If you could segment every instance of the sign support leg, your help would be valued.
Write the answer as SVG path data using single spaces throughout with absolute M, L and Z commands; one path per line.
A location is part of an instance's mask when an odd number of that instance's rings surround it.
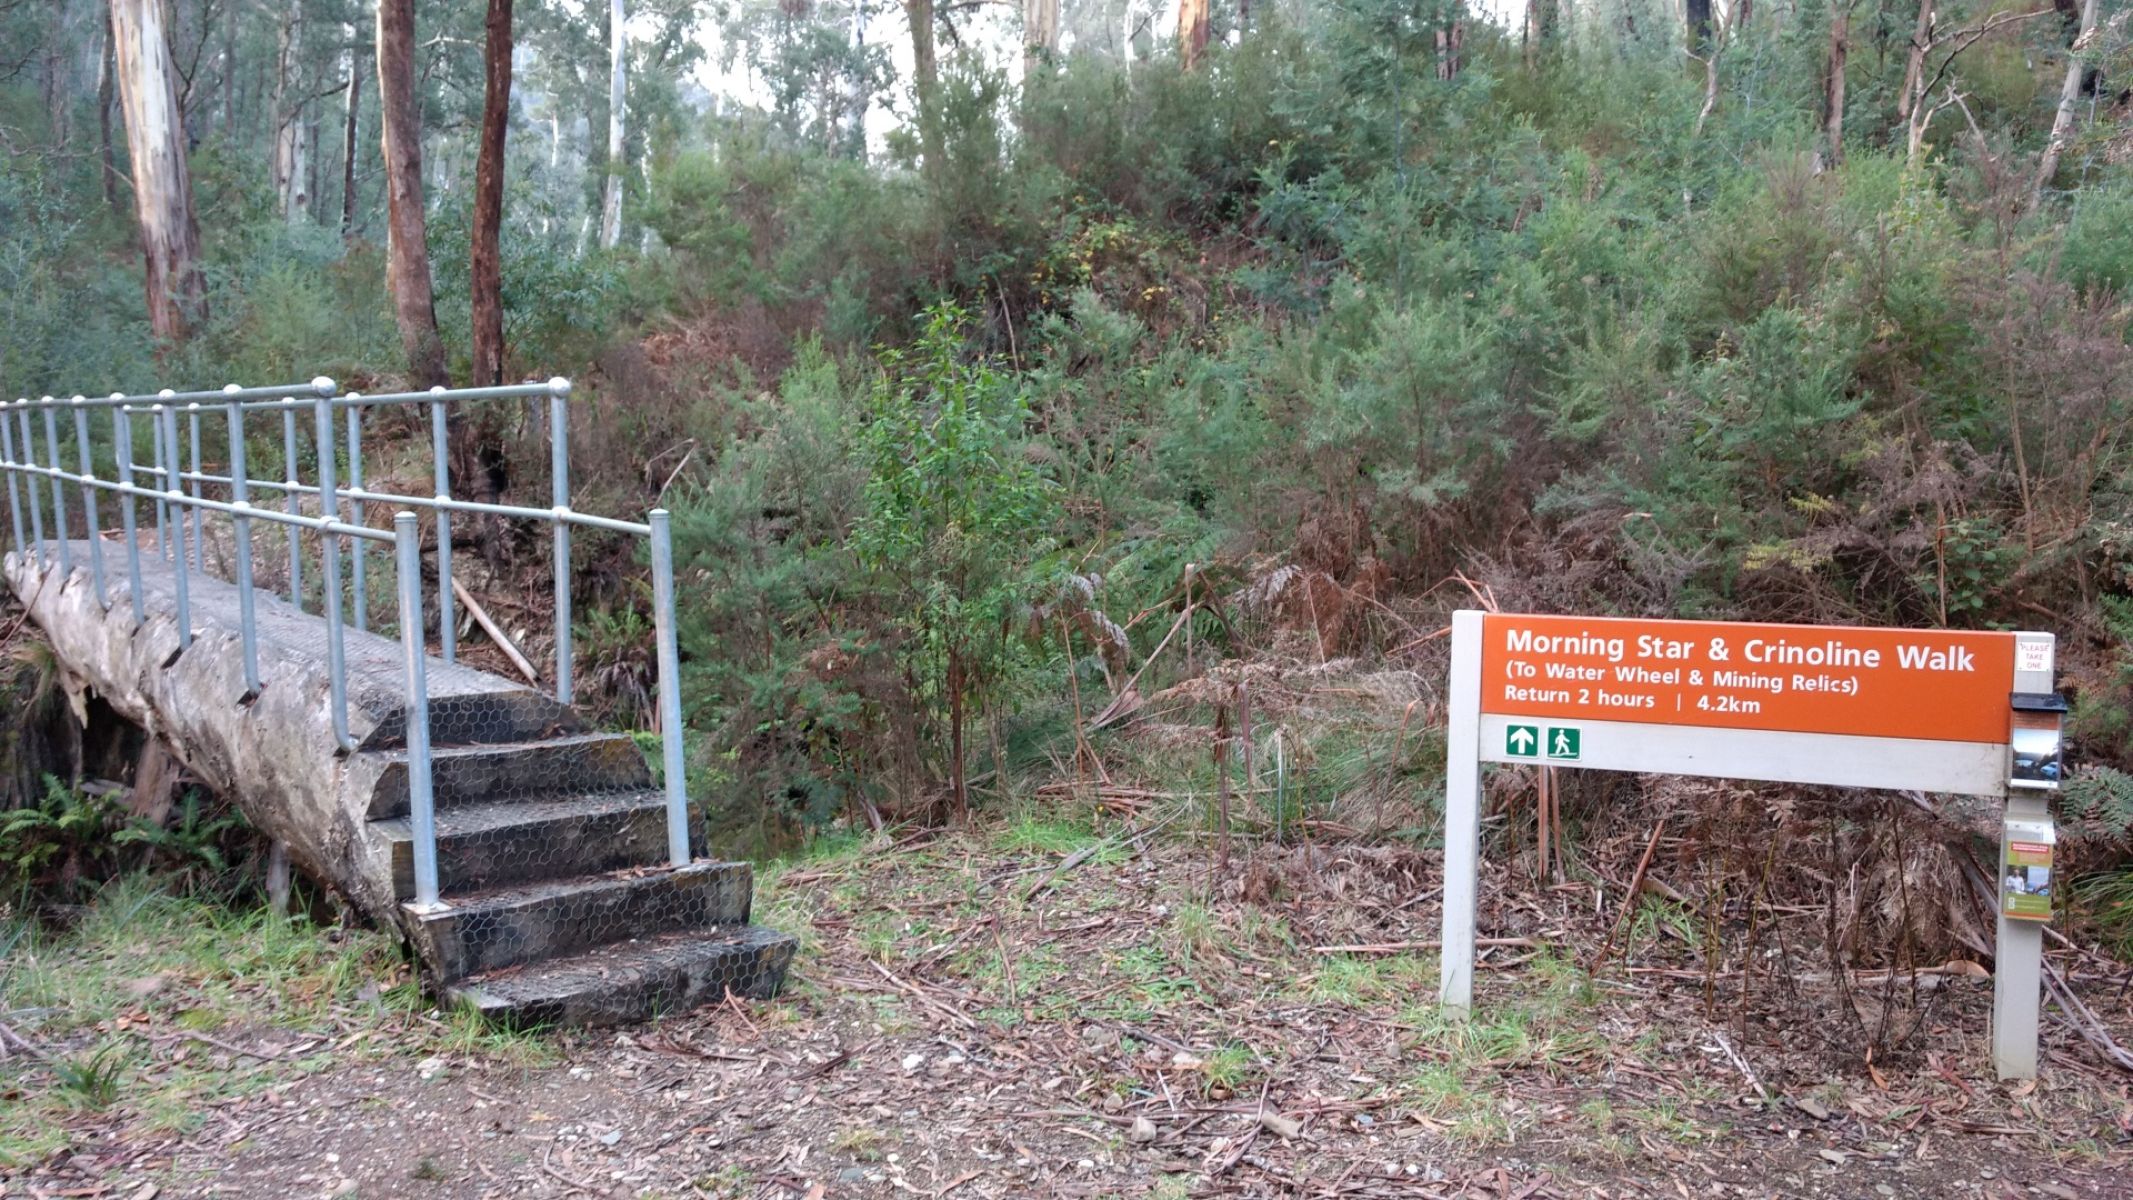
M 1992 1054 L 1997 1077 L 2002 1080 L 2027 1080 L 2036 1078 L 2038 1068 L 2042 962 L 2043 922 L 2011 918 L 2005 913 L 2006 899 L 2003 893 L 1996 922 L 1994 996 L 1991 1030 Z M 2043 796 L 2016 794 L 2009 798 L 1997 873 L 2005 874 L 2008 857 L 2007 841 L 2026 830 L 2048 832 L 2051 819 Z
M 1453 1016 L 1467 1016 L 1472 1004 L 1478 882 L 1480 799 L 1480 720 L 1483 614 L 1475 610 L 1453 613 L 1447 724 L 1443 924 L 1440 964 L 1440 1004 Z
M 1999 1080 L 2034 1080 L 2038 1068 L 2044 921 L 2009 917 L 2010 841 L 2046 846 L 2046 880 L 2050 880 L 2048 848 L 2055 840 L 2049 798 L 2058 781 L 2055 773 L 2045 788 L 2023 780 L 2019 773 L 2023 713 L 2018 711 L 2000 851 L 1994 870 L 1997 898 L 1993 1013 L 1990 1034 L 1993 1062 Z M 2049 633 L 2019 632 L 2013 686 L 2018 699 L 2053 693 L 2056 639 Z M 2056 721 L 2050 750 L 2057 759 Z

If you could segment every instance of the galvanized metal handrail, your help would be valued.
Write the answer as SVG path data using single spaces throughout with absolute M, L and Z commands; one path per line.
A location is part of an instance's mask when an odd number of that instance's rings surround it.
M 546 522 L 552 526 L 555 621 L 554 695 L 565 705 L 573 701 L 571 617 L 571 528 L 587 527 L 647 538 L 651 568 L 669 858 L 677 867 L 690 861 L 669 514 L 657 508 L 641 523 L 576 511 L 569 503 L 568 380 L 503 387 L 376 394 L 342 393 L 323 376 L 307 384 L 99 397 L 22 399 L 0 405 L 0 472 L 5 472 L 16 550 L 46 564 L 50 555 L 38 480 L 48 481 L 59 568 L 73 571 L 66 483 L 78 486 L 95 596 L 109 608 L 97 494 L 118 496 L 135 622 L 147 621 L 141 585 L 138 501 L 154 502 L 154 551 L 171 564 L 180 652 L 192 644 L 188 576 L 207 569 L 201 517 L 214 513 L 231 518 L 246 703 L 261 693 L 250 522 L 260 520 L 285 527 L 288 537 L 290 603 L 304 608 L 304 533 L 318 538 L 334 733 L 343 754 L 355 750 L 347 716 L 342 551 L 348 551 L 354 626 L 367 630 L 366 544 L 393 542 L 398 620 L 408 704 L 406 731 L 417 908 L 440 906 L 429 741 L 428 696 L 418 509 L 429 511 L 436 525 L 439 658 L 457 660 L 451 513 Z M 446 451 L 449 405 L 467 400 L 548 400 L 552 486 L 548 509 L 453 498 Z M 416 496 L 367 489 L 363 477 L 362 412 L 370 407 L 429 404 L 434 495 Z M 247 466 L 247 417 L 262 412 L 281 412 L 281 479 L 253 478 Z M 225 423 L 229 463 L 225 474 L 204 469 L 201 424 L 219 410 Z M 109 413 L 110 454 L 118 479 L 99 478 L 90 414 Z M 299 412 L 310 410 L 314 480 L 300 476 Z M 68 471 L 60 460 L 59 414 L 71 414 L 78 471 Z M 134 420 L 147 417 L 154 462 L 134 462 Z M 366 525 L 363 514 L 375 503 L 395 508 L 391 533 Z M 39 464 L 33 412 L 43 417 L 46 464 Z M 187 416 L 190 470 L 180 450 L 178 414 Z M 253 503 L 254 488 L 280 494 L 279 509 Z M 316 497 L 317 515 L 302 512 L 301 498 Z M 209 486 L 228 491 L 226 502 L 205 494 Z M 337 478 L 343 453 L 348 467 L 346 485 Z M 352 505 L 353 521 L 342 520 L 344 503 Z

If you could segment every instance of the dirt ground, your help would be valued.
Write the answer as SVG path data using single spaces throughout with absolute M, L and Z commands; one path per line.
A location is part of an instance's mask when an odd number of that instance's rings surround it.
M 152 995 L 82 1037 L 133 1036 L 155 1053 L 138 1071 L 243 1077 L 245 1086 L 202 1086 L 180 1119 L 126 1102 L 63 1114 L 65 1144 L 33 1164 L 0 1169 L 0 1197 L 168 1197 L 865 1196 L 1832 1197 L 2107 1197 L 2133 1195 L 2133 1077 L 2106 1067 L 2058 1021 L 2048 1024 L 2045 1076 L 2029 1087 L 1994 1084 L 1983 1054 L 1990 979 L 1952 969 L 1904 996 L 1855 981 L 1855 1003 L 1899 1013 L 1917 1034 L 1868 1064 L 1834 1016 L 1836 999 L 1803 983 L 1751 992 L 1735 971 L 1704 970 L 1687 938 L 1580 885 L 1488 880 L 1490 950 L 1472 1023 L 1446 1023 L 1432 1009 L 1435 857 L 1379 847 L 1239 848 L 1226 869 L 1195 843 L 1023 821 L 981 836 L 867 845 L 764 874 L 757 919 L 803 935 L 793 986 L 778 1002 L 731 1004 L 631 1029 L 551 1034 L 454 1036 L 454 1018 L 418 1011 L 396 1021 L 378 1016 L 379 980 L 345 979 L 321 1019 L 296 1027 L 268 1016 L 197 1034 Z M 2076 987 L 2122 1039 L 2133 1027 L 2122 979 L 2069 960 Z

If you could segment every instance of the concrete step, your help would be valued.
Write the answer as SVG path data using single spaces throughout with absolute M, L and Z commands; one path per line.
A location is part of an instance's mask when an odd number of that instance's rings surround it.
M 605 1025 L 650 1019 L 722 1000 L 728 992 L 746 998 L 769 999 L 781 990 L 796 943 L 790 935 L 746 925 L 707 930 L 678 932 L 614 943 L 572 956 L 475 976 L 445 988 L 446 1000 L 473 1008 L 498 1021 L 519 1027 L 555 1025 Z
M 665 795 L 661 792 L 643 791 L 555 799 L 459 806 L 441 810 L 437 817 L 437 850 L 440 888 L 446 896 L 518 884 L 665 864 L 668 856 Z M 414 896 L 412 836 L 408 817 L 372 822 L 372 833 L 389 844 L 396 896 L 404 902 Z
M 441 811 L 459 805 L 506 802 L 576 795 L 646 790 L 652 783 L 644 754 L 629 735 L 613 733 L 583 733 L 524 742 L 436 748 L 431 753 L 432 791 L 436 808 Z M 408 816 L 409 800 L 406 751 L 384 751 L 386 765 L 371 796 L 368 816 L 377 820 Z
M 585 723 L 575 711 L 542 694 L 523 688 L 452 693 L 448 687 L 463 674 L 488 684 L 494 679 L 456 665 L 430 664 L 430 736 L 433 747 L 524 742 L 584 731 Z M 398 675 L 365 688 L 372 706 L 381 711 L 378 723 L 359 745 L 358 750 L 381 750 L 405 746 L 406 713 Z M 360 681 L 351 675 L 350 684 L 352 694 Z
M 451 898 L 440 911 L 423 913 L 408 909 L 408 928 L 421 958 L 438 984 L 448 985 L 475 974 L 539 960 L 570 956 L 626 938 L 747 923 L 752 895 L 752 869 L 748 863 L 703 861 L 681 868 L 664 868 L 524 885 Z

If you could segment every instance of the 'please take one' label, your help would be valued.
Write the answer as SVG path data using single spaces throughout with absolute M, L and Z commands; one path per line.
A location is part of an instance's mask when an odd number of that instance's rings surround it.
M 2017 645 L 2013 633 L 1489 614 L 1484 619 L 1482 712 L 1496 714 L 1969 742 L 2006 742 Z

